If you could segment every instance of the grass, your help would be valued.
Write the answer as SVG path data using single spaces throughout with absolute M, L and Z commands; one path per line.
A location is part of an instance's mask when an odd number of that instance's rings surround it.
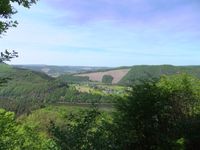
M 12 67 L 6 64 L 2 63 L 0 63 L 0 77 L 3 76 L 7 75 L 6 74 L 6 73 L 11 72 L 12 72 Z
M 89 83 L 84 83 L 80 84 L 72 84 L 69 86 L 73 87 L 78 91 L 84 93 L 84 92 L 87 93 L 98 94 L 104 96 L 111 95 L 124 96 L 125 92 L 127 88 L 127 87 L 116 85 L 110 85 L 99 83 L 87 84 Z

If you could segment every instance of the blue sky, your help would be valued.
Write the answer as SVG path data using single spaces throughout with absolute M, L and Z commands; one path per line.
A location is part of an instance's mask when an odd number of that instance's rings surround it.
M 185 65 L 200 65 L 200 0 L 175 0 L 171 1 L 167 0 L 41 0 L 29 10 L 17 6 L 18 13 L 13 18 L 18 20 L 19 24 L 18 28 L 11 28 L 8 32 L 0 41 L 0 49 L 13 49 L 19 52 L 20 57 L 12 61 L 13 64 L 38 64 L 61 65 L 102 66 L 118 66 L 148 64 L 152 65 L 162 64 Z

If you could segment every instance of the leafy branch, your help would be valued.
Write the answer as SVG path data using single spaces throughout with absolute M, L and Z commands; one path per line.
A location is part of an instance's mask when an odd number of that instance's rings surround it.
M 0 63 L 2 63 L 6 61 L 11 61 L 12 58 L 17 58 L 18 56 L 18 52 L 17 52 L 13 50 L 12 52 L 8 52 L 8 50 L 5 50 L 5 52 L 1 52 L 0 57 Z

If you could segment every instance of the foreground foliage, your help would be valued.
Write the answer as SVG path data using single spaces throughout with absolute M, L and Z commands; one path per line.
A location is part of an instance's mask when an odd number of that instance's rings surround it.
M 124 149 L 129 150 L 167 150 L 172 149 L 177 150 L 188 149 L 194 150 L 199 148 L 199 144 L 200 138 L 199 133 L 200 117 L 199 119 L 200 109 L 200 83 L 199 79 L 183 74 L 173 76 L 165 76 L 158 80 L 141 81 L 140 83 L 133 86 L 131 91 L 127 97 L 123 99 L 120 99 L 116 105 L 116 111 L 110 122 L 101 116 L 100 123 L 97 123 L 101 115 L 98 111 L 94 109 L 88 112 L 84 112 L 69 116 L 67 119 L 69 123 L 63 128 L 58 127 L 53 123 L 51 127 L 51 133 L 58 145 L 60 145 L 62 149 L 95 149 L 99 150 L 104 149 L 115 149 L 120 150 Z
M 27 126 L 21 125 L 23 124 L 18 124 L 15 119 L 14 113 L 5 111 L 6 110 L 0 109 L 0 149 L 3 150 L 24 150 L 22 149 L 31 150 L 55 150 L 57 149 L 56 145 L 53 140 L 49 139 L 44 137 L 38 133 L 34 131 L 34 129 Z
M 194 134 L 195 127 L 199 126 L 200 119 L 198 116 L 200 112 L 200 91 L 199 93 L 200 85 L 200 81 L 197 79 L 187 75 L 183 74 L 182 75 L 170 76 L 169 77 L 165 76 L 160 79 L 161 80 L 144 81 L 138 85 L 134 85 L 132 91 L 129 96 L 125 99 L 120 101 L 117 105 L 117 112 L 114 120 L 119 132 L 118 137 L 117 143 L 119 143 L 119 149 L 134 149 L 138 150 L 145 149 L 151 149 L 149 150 L 160 149 L 165 150 L 172 149 L 179 149 L 192 147 L 197 144 L 200 145 L 196 142 L 200 140 L 198 134 L 191 135 L 190 128 Z
M 85 150 L 103 150 L 112 149 L 112 141 L 108 138 L 110 138 L 109 126 L 111 123 L 111 118 L 106 114 L 99 111 L 95 108 L 92 108 L 94 109 L 81 111 L 79 113 L 71 114 L 68 115 L 66 119 L 67 119 L 67 123 L 65 127 L 61 128 L 57 126 L 52 122 L 50 128 L 50 132 L 54 138 L 55 140 L 62 150 L 76 150 L 80 149 Z
M 111 112 L 103 112 L 95 107 L 88 109 L 66 108 L 63 106 L 52 106 L 38 110 L 27 116 L 22 117 L 18 122 L 15 121 L 13 113 L 7 112 L 5 110 L 1 110 L 0 123 L 0 143 L 4 149 L 11 149 L 15 148 L 22 149 L 45 149 L 78 150 L 120 150 L 124 149 L 129 150 L 167 150 L 171 149 L 176 150 L 195 150 L 199 149 L 200 143 L 199 129 L 200 123 L 200 80 L 189 75 L 183 74 L 168 76 L 164 76 L 159 79 L 152 79 L 141 81 L 140 83 L 133 85 L 127 96 L 123 98 L 119 98 L 116 104 L 115 109 Z

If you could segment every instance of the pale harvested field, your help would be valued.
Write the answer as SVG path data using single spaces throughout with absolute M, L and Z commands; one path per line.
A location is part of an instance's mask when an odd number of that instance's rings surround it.
M 115 84 L 119 82 L 130 70 L 131 69 L 121 69 L 117 70 L 113 70 L 104 72 L 96 72 L 92 73 L 80 74 L 74 76 L 88 76 L 91 81 L 96 81 L 101 82 L 104 75 L 109 75 L 113 77 L 113 82 L 111 83 Z

